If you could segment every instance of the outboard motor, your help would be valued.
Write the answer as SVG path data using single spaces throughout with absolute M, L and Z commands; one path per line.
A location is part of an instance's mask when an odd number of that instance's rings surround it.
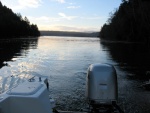
M 92 64 L 88 69 L 88 71 L 86 81 L 86 97 L 90 106 L 90 112 L 95 113 L 111 113 L 116 112 L 116 107 L 118 110 L 118 111 L 122 113 L 123 112 L 117 104 L 116 105 L 118 98 L 118 94 L 117 77 L 115 68 L 111 65 L 107 64 Z

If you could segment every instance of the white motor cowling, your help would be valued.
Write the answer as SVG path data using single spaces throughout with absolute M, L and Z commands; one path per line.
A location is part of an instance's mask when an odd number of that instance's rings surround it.
M 49 100 L 49 91 L 47 90 L 48 88 L 48 80 L 47 78 L 43 76 L 39 77 L 35 76 L 31 78 L 20 84 L 19 84 L 5 92 L 1 94 L 0 95 L 0 113 L 53 113 L 53 109 L 55 106 L 55 102 L 51 97 Z
M 112 105 L 113 102 L 117 102 L 118 94 L 117 77 L 115 68 L 111 65 L 107 64 L 93 64 L 89 66 L 86 81 L 86 96 L 88 100 L 91 105 Z

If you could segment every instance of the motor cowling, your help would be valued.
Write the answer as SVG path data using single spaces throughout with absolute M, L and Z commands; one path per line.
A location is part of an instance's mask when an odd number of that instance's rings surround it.
M 117 102 L 118 96 L 118 91 L 117 80 L 117 76 L 115 68 L 111 65 L 107 64 L 91 64 L 88 69 L 88 71 L 86 79 L 86 97 L 90 104 L 99 105 L 112 105 L 113 102 Z

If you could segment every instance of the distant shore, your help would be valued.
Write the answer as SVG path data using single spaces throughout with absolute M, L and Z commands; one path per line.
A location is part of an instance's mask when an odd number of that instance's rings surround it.
M 99 33 L 100 32 L 76 32 L 62 31 L 40 31 L 41 36 L 68 36 L 81 37 L 98 37 Z

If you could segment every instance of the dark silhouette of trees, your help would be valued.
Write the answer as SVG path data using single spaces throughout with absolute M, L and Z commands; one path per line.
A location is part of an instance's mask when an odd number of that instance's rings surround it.
M 27 17 L 23 18 L 20 13 L 15 14 L 14 12 L 13 14 L 13 11 L 5 6 L 4 7 L 0 1 L 0 38 L 4 38 L 5 37 L 10 38 L 17 37 L 32 36 L 39 36 L 40 34 L 39 30 L 38 29 L 37 25 L 31 24 L 30 23 Z
M 110 40 L 133 41 L 150 43 L 150 1 L 146 0 L 122 0 L 122 2 L 117 10 L 115 10 L 115 12 L 111 14 L 107 22 L 102 27 L 100 33 L 100 38 Z

